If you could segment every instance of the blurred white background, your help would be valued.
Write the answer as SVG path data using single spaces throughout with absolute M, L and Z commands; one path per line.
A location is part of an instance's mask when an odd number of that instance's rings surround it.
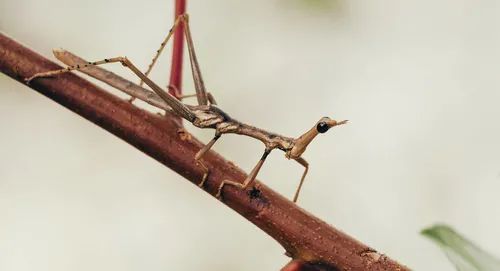
M 418 234 L 419 230 L 436 222 L 448 223 L 493 254 L 500 255 L 499 231 L 500 133 L 499 120 L 500 2 L 492 0 L 464 1 L 457 0 L 381 1 L 338 0 L 188 1 L 192 31 L 205 81 L 222 108 L 238 119 L 290 136 L 300 135 L 324 115 L 350 120 L 350 125 L 336 128 L 315 141 L 304 155 L 312 165 L 298 205 L 415 270 L 452 271 L 452 267 L 436 246 Z M 5 76 L 0 77 L 0 271 L 129 270 L 277 270 L 289 261 L 278 244 L 244 219 L 171 171 L 127 144 L 51 101 Z M 90 60 L 125 55 L 142 67 L 146 67 L 173 20 L 173 0 L 126 1 L 0 0 L 0 30 L 51 59 L 51 48 L 64 47 Z M 274 152 L 258 177 L 290 198 L 303 171 L 299 165 L 284 158 L 282 152 Z M 226 135 L 214 148 L 245 169 L 251 169 L 262 153 L 262 144 L 249 138 Z M 161 85 L 167 84 L 170 62 L 170 47 L 152 76 Z M 214 132 L 188 128 L 206 142 Z M 193 89 L 189 71 L 185 65 L 185 93 Z M 132 74 L 115 64 L 111 69 L 135 81 Z

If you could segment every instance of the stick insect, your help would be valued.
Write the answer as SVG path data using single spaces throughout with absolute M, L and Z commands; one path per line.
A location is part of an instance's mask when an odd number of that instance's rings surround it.
M 302 156 L 307 147 L 318 134 L 327 132 L 332 127 L 345 124 L 348 120 L 338 121 L 323 116 L 313 127 L 297 138 L 287 137 L 258 128 L 238 121 L 230 116 L 218 107 L 212 95 L 206 90 L 196 55 L 189 25 L 189 18 L 186 13 L 177 17 L 167 36 L 161 44 L 146 72 L 141 72 L 127 57 L 115 57 L 93 62 L 86 62 L 68 66 L 63 69 L 38 73 L 26 79 L 27 84 L 37 78 L 50 77 L 75 70 L 80 71 L 96 66 L 111 63 L 120 63 L 140 78 L 140 86 L 144 83 L 152 89 L 154 93 L 170 107 L 170 111 L 190 122 L 198 128 L 208 128 L 215 129 L 215 134 L 212 140 L 198 151 L 194 158 L 203 171 L 203 176 L 198 186 L 203 187 L 210 171 L 202 161 L 203 156 L 208 152 L 222 135 L 230 133 L 248 136 L 261 141 L 266 146 L 262 156 L 250 173 L 242 183 L 231 180 L 222 180 L 215 196 L 221 200 L 223 189 L 227 184 L 242 189 L 246 189 L 252 184 L 270 152 L 275 149 L 283 150 L 286 158 L 295 160 L 305 168 L 292 201 L 296 202 L 309 168 L 309 164 Z M 175 97 L 164 90 L 151 80 L 148 77 L 160 54 L 180 23 L 184 23 L 184 34 L 186 39 L 198 105 L 192 105 L 184 104 Z M 144 100 L 144 96 L 151 98 L 151 95 L 133 96 Z M 167 109 L 162 105 L 161 109 Z

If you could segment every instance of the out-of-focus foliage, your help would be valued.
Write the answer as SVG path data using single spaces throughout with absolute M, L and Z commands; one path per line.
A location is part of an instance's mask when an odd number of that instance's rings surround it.
M 421 233 L 439 245 L 443 250 L 447 256 L 459 271 L 496 271 L 500 270 L 500 261 L 471 242 L 460 235 L 450 227 L 445 225 L 436 225 L 426 229 L 424 229 Z

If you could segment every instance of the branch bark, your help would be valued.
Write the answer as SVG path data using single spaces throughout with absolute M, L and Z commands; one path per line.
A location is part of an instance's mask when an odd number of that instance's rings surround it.
M 285 270 L 297 270 L 290 266 L 300 266 L 294 263 L 306 263 L 320 270 L 380 271 L 385 270 L 409 270 L 386 256 L 365 245 L 310 214 L 258 181 L 247 192 L 228 185 L 224 190 L 224 203 L 253 223 L 281 244 L 293 261 Z M 37 79 L 28 86 L 122 139 L 196 184 L 201 180 L 202 172 L 194 161 L 194 155 L 203 146 L 200 142 L 185 131 L 173 117 L 162 117 L 143 110 L 109 93 L 76 75 L 68 73 L 52 78 Z M 24 84 L 23 79 L 39 72 L 58 69 L 61 67 L 0 33 L 0 71 Z M 225 179 L 243 181 L 246 175 L 242 170 L 211 150 L 204 158 L 204 162 L 211 171 L 204 190 L 214 196 L 221 181 Z

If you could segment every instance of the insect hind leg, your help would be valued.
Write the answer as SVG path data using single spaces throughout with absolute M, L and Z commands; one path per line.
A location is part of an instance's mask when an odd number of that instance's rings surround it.
M 78 64 L 61 69 L 47 72 L 37 73 L 30 77 L 25 79 L 26 83 L 29 84 L 33 80 L 37 78 L 54 76 L 60 74 L 69 72 L 75 70 L 80 70 L 87 67 L 119 62 L 125 67 L 129 69 L 140 78 L 162 99 L 172 108 L 174 112 L 188 121 L 193 122 L 196 118 L 195 114 L 185 105 L 181 103 L 178 99 L 166 92 L 144 74 L 129 60 L 125 57 L 115 57 L 93 62 L 88 62 L 82 65 Z

